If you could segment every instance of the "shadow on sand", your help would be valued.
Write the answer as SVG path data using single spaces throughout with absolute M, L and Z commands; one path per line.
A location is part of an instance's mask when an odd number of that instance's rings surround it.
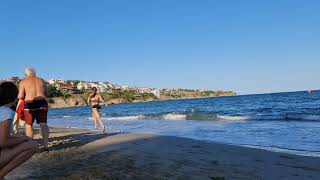
M 50 147 L 50 150 L 55 151 L 61 150 L 70 147 L 75 148 L 80 147 L 89 143 L 105 138 L 120 134 L 127 134 L 125 133 L 108 133 L 102 134 L 95 132 L 86 132 L 84 133 L 74 134 L 61 137 L 56 137 L 50 138 L 50 141 L 52 145 L 52 147 Z M 37 140 L 39 141 L 40 144 L 41 142 L 41 140 Z

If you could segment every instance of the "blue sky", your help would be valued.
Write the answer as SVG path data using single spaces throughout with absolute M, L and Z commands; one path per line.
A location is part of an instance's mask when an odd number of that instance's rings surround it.
M 271 0 L 267 1 L 255 0 L 118 0 L 111 1 L 105 0 L 67 0 L 44 1 L 40 0 L 21 1 L 15 0 L 2 0 L 0 6 L 0 79 L 10 76 L 23 76 L 23 67 L 30 66 L 37 68 L 38 74 L 47 79 L 54 77 L 61 77 L 65 79 L 104 80 L 117 84 L 143 86 L 149 86 L 161 88 L 173 88 L 177 87 L 233 90 L 241 94 L 302 90 L 311 89 L 320 89 L 320 1 L 314 0 Z

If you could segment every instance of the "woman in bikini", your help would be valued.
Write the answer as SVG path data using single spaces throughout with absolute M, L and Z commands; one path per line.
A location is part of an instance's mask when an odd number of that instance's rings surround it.
M 96 130 L 97 128 L 97 120 L 98 120 L 100 125 L 103 129 L 103 133 L 105 133 L 105 126 L 102 121 L 99 113 L 101 109 L 101 106 L 99 104 L 100 102 L 105 103 L 104 99 L 103 99 L 99 93 L 97 93 L 97 88 L 93 87 L 95 88 L 92 88 L 93 93 L 89 95 L 88 102 L 88 104 L 91 104 L 92 108 L 92 118 L 94 122 L 95 128 Z
M 13 83 L 9 82 L 0 82 L 0 179 L 3 179 L 6 174 L 26 161 L 34 155 L 38 150 L 38 143 L 30 138 L 25 136 L 11 136 L 9 132 L 12 132 L 12 127 L 13 123 L 12 123 L 15 113 L 15 108 L 18 91 L 17 87 Z

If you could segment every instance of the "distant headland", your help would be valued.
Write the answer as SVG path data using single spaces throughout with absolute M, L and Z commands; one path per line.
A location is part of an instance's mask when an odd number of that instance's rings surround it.
M 107 104 L 115 104 L 137 102 L 159 101 L 168 100 L 184 99 L 201 98 L 213 97 L 228 96 L 234 96 L 237 94 L 233 91 L 217 90 L 193 89 L 184 89 L 180 88 L 174 89 L 160 89 L 148 87 L 125 86 L 112 84 L 108 82 L 104 81 L 105 82 L 93 81 L 92 82 L 76 80 L 51 79 L 47 81 L 48 91 L 48 101 L 51 108 L 73 107 L 76 106 L 87 106 L 86 102 L 87 98 L 90 93 L 91 88 L 96 87 L 104 99 L 106 99 Z M 18 85 L 21 80 L 19 77 L 10 77 L 5 79 L 5 80 L 14 82 Z

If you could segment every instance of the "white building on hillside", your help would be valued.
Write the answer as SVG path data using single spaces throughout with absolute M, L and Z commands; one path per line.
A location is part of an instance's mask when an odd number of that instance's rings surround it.
M 18 77 L 9 77 L 4 80 L 9 81 L 15 83 L 19 83 L 20 82 L 20 78 Z
M 143 87 L 139 87 L 138 89 L 137 87 L 137 92 L 140 93 L 151 93 L 152 89 L 153 88 Z
M 51 79 L 47 81 L 50 85 L 53 85 L 55 82 L 55 80 L 53 79 Z
M 82 90 L 80 89 L 84 89 L 87 90 L 92 88 L 91 84 L 86 82 L 81 82 L 77 84 L 77 89 Z
M 79 84 L 78 82 L 77 89 L 81 90 L 82 89 L 89 90 L 93 88 L 93 87 L 97 88 L 99 92 L 109 92 L 113 87 L 114 86 L 110 84 L 106 84 L 101 82 L 96 83 L 98 82 L 80 82 Z
M 161 93 L 159 89 L 154 89 L 150 92 L 153 94 L 158 98 L 160 98 L 161 97 Z
M 66 81 L 61 78 L 59 79 L 51 79 L 48 81 L 47 82 L 52 85 L 56 83 L 60 83 L 65 84 L 68 82 Z

